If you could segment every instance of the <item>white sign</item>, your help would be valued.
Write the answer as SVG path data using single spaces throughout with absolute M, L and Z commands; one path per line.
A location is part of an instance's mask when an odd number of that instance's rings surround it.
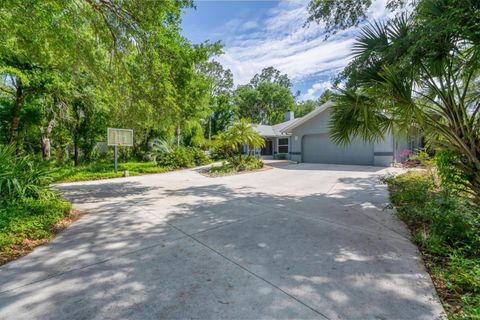
M 134 130 L 130 129 L 129 129 L 107 128 L 107 142 L 109 146 L 133 146 L 133 131 Z

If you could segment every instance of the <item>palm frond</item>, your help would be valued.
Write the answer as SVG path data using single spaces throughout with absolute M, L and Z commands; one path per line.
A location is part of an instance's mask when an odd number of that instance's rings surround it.
M 356 40 L 353 46 L 353 56 L 356 58 L 361 57 L 359 56 L 366 57 L 374 56 L 379 52 L 383 51 L 388 45 L 388 36 L 387 27 L 384 23 L 376 21 L 362 28 L 359 35 Z
M 352 138 L 357 136 L 361 138 L 365 141 L 376 141 L 382 139 L 391 126 L 391 122 L 387 114 L 384 112 L 376 99 L 367 93 L 350 90 L 343 90 L 335 96 L 336 100 L 335 106 L 333 107 L 329 125 L 332 139 L 337 143 L 341 145 L 348 145 L 352 140 Z

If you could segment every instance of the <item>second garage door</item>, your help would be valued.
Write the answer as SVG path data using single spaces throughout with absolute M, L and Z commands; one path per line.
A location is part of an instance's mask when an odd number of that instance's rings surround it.
M 331 139 L 328 134 L 315 134 L 311 135 L 307 135 L 303 137 L 302 146 L 303 162 L 337 164 L 360 165 L 373 165 L 374 159 L 373 143 L 365 143 L 359 139 L 353 140 L 351 144 L 345 147 L 335 144 Z

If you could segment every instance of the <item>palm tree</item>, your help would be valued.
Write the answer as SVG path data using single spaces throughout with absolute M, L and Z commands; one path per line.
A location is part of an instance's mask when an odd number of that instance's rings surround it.
M 342 77 L 346 85 L 336 96 L 336 103 L 331 120 L 332 137 L 337 143 L 347 144 L 353 136 L 359 136 L 366 140 L 380 139 L 389 130 L 406 130 L 414 124 L 419 126 L 426 136 L 428 142 L 441 148 L 453 151 L 458 155 L 453 164 L 464 176 L 463 184 L 473 195 L 476 201 L 480 201 L 480 48 L 478 34 L 463 25 L 467 8 L 448 7 L 449 1 L 433 1 L 427 0 L 410 15 L 402 15 L 386 23 L 374 23 L 363 28 L 354 46 L 353 59 L 344 71 Z
M 263 147 L 265 144 L 263 137 L 258 134 L 255 130 L 252 124 L 245 119 L 240 119 L 218 135 L 217 135 L 216 139 L 222 145 L 231 161 L 240 163 L 242 158 L 242 149 L 244 145 L 247 145 L 250 149 L 254 149 L 259 147 Z M 238 157 L 238 160 L 235 159 L 235 156 Z

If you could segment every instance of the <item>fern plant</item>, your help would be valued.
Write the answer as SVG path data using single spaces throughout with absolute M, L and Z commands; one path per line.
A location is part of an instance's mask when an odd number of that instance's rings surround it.
M 14 150 L 11 146 L 0 146 L 0 202 L 13 202 L 24 198 L 43 199 L 49 198 L 54 194 L 49 185 L 48 168 L 37 163 L 29 156 L 16 156 Z

